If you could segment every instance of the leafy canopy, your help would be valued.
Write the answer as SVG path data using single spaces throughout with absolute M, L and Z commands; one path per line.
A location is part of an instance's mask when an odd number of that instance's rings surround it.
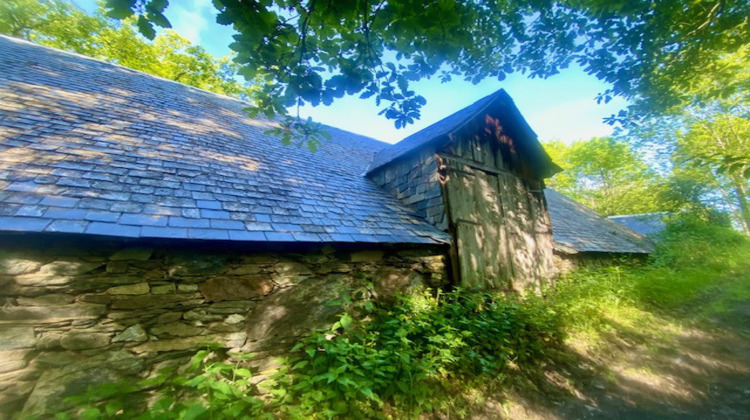
M 750 234 L 750 141 L 750 44 L 731 54 L 723 54 L 712 67 L 694 77 L 689 85 L 676 92 L 683 99 L 679 106 L 674 107 L 667 118 L 655 118 L 629 132 L 631 142 L 671 170 L 670 196 L 692 197 L 689 201 L 706 203 L 717 209 L 730 213 L 737 225 Z M 731 93 L 724 92 L 727 79 L 734 88 Z
M 599 137 L 584 141 L 578 141 L 568 145 L 558 141 L 545 143 L 544 146 L 554 161 L 563 167 L 564 171 L 554 177 L 548 182 L 549 186 L 604 215 L 631 214 L 665 211 L 660 196 L 664 189 L 664 180 L 648 167 L 626 144 L 607 137 Z
M 233 26 L 238 33 L 230 47 L 237 52 L 236 62 L 242 66 L 240 73 L 249 78 L 262 77 L 268 82 L 255 96 L 256 111 L 269 115 L 286 114 L 286 107 L 304 104 L 329 104 L 346 94 L 373 98 L 383 108 L 381 113 L 401 127 L 417 119 L 426 100 L 410 88 L 410 82 L 435 76 L 447 81 L 456 76 L 475 82 L 491 76 L 501 80 L 510 72 L 528 73 L 531 77 L 548 77 L 574 63 L 612 86 L 599 98 L 606 101 L 616 94 L 632 100 L 642 108 L 658 113 L 682 101 L 676 88 L 688 86 L 698 69 L 710 68 L 720 54 L 733 52 L 750 41 L 749 23 L 750 5 L 746 0 L 648 0 L 529 0 L 525 1 L 399 0 L 356 0 L 343 2 L 331 0 L 266 0 L 249 2 L 237 0 L 214 0 L 220 24 Z M 106 0 L 110 16 L 121 19 L 135 16 L 143 35 L 153 38 L 155 26 L 170 27 L 163 14 L 167 0 Z M 734 86 L 727 85 L 724 92 L 730 92 Z

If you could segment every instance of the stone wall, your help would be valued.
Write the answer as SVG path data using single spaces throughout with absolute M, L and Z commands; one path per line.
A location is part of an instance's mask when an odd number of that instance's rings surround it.
M 438 164 L 435 150 L 427 148 L 412 156 L 400 159 L 383 167 L 370 174 L 370 178 L 377 184 L 413 209 L 416 213 L 438 228 L 444 230 L 448 228 L 442 193 L 442 189 L 439 179 Z
M 447 281 L 441 249 L 296 247 L 281 249 L 240 247 L 236 245 L 194 244 L 177 246 L 163 242 L 98 240 L 87 237 L 22 236 L 0 236 L 0 420 L 21 409 L 24 415 L 52 413 L 65 395 L 81 393 L 87 386 L 132 377 L 142 377 L 166 361 L 189 356 L 206 343 L 218 343 L 231 350 L 257 353 L 261 357 L 282 354 L 298 335 L 332 321 L 341 309 L 325 303 L 359 288 L 367 291 L 370 297 L 387 299 L 399 290 L 423 285 L 440 286 Z

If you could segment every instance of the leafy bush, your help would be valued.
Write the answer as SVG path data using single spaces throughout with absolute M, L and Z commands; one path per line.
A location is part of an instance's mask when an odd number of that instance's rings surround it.
M 561 314 L 566 331 L 601 331 L 646 321 L 653 312 L 673 312 L 684 308 L 693 316 L 700 316 L 699 308 L 710 309 L 698 304 L 708 294 L 733 287 L 733 272 L 747 268 L 750 263 L 750 239 L 727 227 L 714 225 L 692 218 L 680 218 L 670 223 L 657 239 L 657 247 L 647 264 L 583 268 L 566 275 L 553 289 L 547 291 L 548 303 Z
M 180 369 L 163 369 L 156 376 L 137 382 L 124 382 L 91 387 L 85 394 L 67 398 L 77 407 L 71 411 L 57 414 L 56 419 L 82 418 L 87 420 L 117 418 L 156 419 L 205 419 L 274 418 L 266 411 L 263 401 L 257 397 L 257 390 L 250 380 L 252 376 L 250 370 L 242 366 L 242 361 L 251 358 L 246 355 L 236 355 L 237 363 L 226 363 L 226 355 L 207 349 L 196 353 L 188 364 Z
M 435 409 L 444 381 L 449 379 L 476 380 L 485 376 L 494 377 L 503 373 L 511 361 L 517 364 L 532 363 L 545 355 L 545 349 L 562 340 L 557 315 L 539 301 L 523 303 L 487 293 L 470 293 L 458 290 L 435 295 L 425 294 L 400 298 L 396 304 L 376 309 L 370 321 L 355 322 L 346 314 L 332 331 L 317 332 L 304 339 L 295 347 L 290 366 L 282 374 L 286 381 L 283 385 L 288 391 L 284 400 L 287 412 L 296 416 L 312 416 L 381 417 L 384 401 L 398 411 L 414 414 Z

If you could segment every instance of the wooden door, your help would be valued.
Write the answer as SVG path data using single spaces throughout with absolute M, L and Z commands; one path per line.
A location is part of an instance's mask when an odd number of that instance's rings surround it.
M 446 184 L 446 191 L 451 225 L 455 233 L 456 247 L 454 258 L 462 287 L 473 289 L 504 289 L 509 287 L 513 274 L 513 265 L 510 255 L 505 209 L 501 192 L 506 189 L 504 178 L 496 173 L 482 170 L 459 159 L 447 158 L 448 180 Z

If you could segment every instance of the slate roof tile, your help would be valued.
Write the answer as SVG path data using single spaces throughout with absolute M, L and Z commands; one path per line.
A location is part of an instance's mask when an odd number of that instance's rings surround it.
M 117 212 L 109 212 L 94 210 L 90 210 L 85 213 L 84 219 L 90 221 L 115 222 L 121 217 L 121 213 Z
M 41 232 L 51 223 L 51 220 L 42 218 L 32 217 L 10 216 L 2 216 L 0 219 L 0 230 Z
M 114 236 L 131 237 L 139 237 L 141 229 L 141 226 L 127 226 L 114 223 L 100 222 L 91 222 L 84 231 L 84 233 L 90 234 Z
M 140 237 L 166 238 L 179 239 L 184 238 L 188 236 L 188 232 L 186 228 L 171 227 L 153 226 L 145 226 L 141 228 Z
M 56 207 L 48 207 L 43 216 L 48 219 L 58 219 L 81 220 L 87 215 L 87 211 L 83 209 L 60 208 Z
M 216 240 L 226 240 L 230 239 L 229 236 L 228 231 L 224 229 L 212 229 L 208 228 L 204 229 L 196 228 L 187 228 L 187 237 L 193 239 Z
M 17 207 L 17 211 L 7 214 L 13 214 L 17 216 L 41 217 L 48 208 L 46 206 L 32 205 L 21 205 L 23 206 Z
M 142 214 L 123 214 L 118 221 L 119 224 L 131 225 L 144 226 L 166 226 L 167 224 L 168 218 L 162 215 Z
M 79 220 L 53 220 L 45 229 L 46 232 L 73 233 L 83 233 L 90 222 Z
M 261 232 L 254 232 L 233 230 L 228 231 L 230 240 L 243 241 L 266 241 L 267 239 L 265 235 Z

